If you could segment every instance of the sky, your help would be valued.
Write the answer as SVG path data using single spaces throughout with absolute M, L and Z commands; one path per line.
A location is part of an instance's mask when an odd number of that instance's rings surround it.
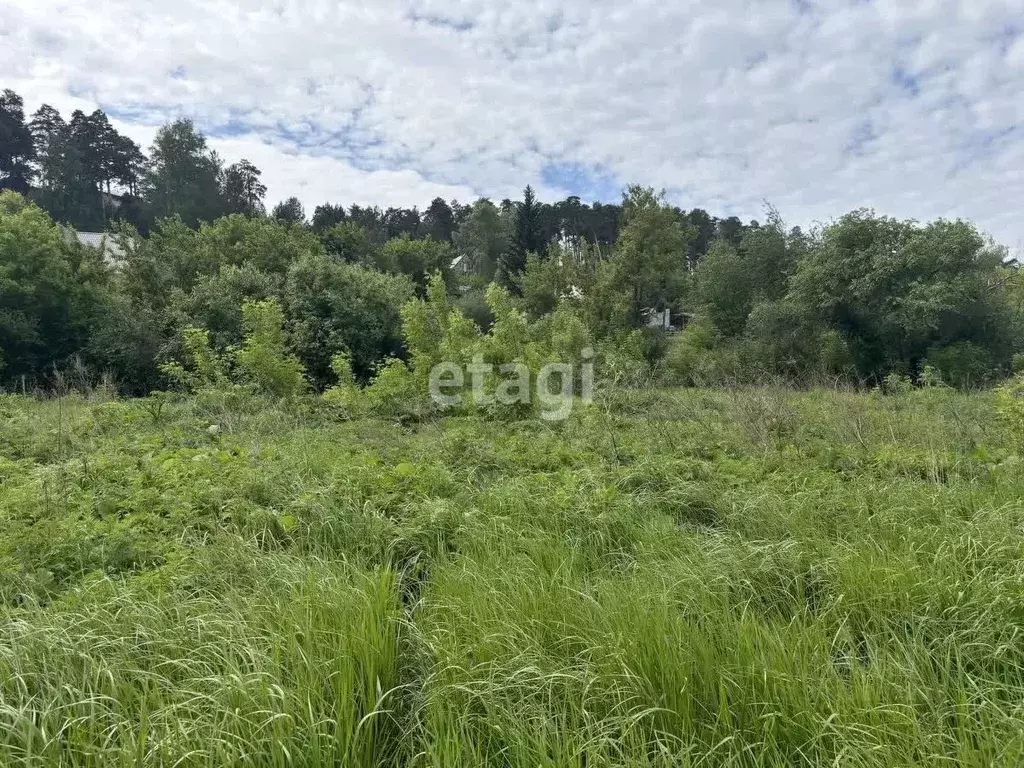
M 104 108 L 116 126 L 147 149 L 158 126 L 176 117 L 192 117 L 227 163 L 246 157 L 263 170 L 270 204 L 295 194 L 309 210 L 323 202 L 425 207 L 431 199 L 517 198 L 528 183 L 547 201 L 573 194 L 614 203 L 631 182 L 655 187 L 680 207 L 703 207 L 714 215 L 761 219 L 767 201 L 793 226 L 825 222 L 861 206 L 904 219 L 967 218 L 1015 252 L 1024 247 L 1024 0 L 500 0 L 76 0 L 0 0 L 0 87 L 20 92 L 30 112 L 45 102 L 62 110 Z

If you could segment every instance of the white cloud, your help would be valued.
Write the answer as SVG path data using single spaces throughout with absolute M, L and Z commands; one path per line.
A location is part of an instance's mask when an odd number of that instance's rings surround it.
M 443 184 L 428 181 L 413 169 L 363 171 L 333 157 L 308 154 L 290 154 L 252 137 L 213 140 L 211 144 L 223 157 L 232 158 L 246 157 L 265 172 L 263 179 L 269 189 L 281 190 L 274 200 L 293 194 L 303 200 L 311 216 L 315 205 L 326 202 L 367 205 L 381 203 L 403 207 L 424 206 L 437 196 L 450 200 L 457 197 L 466 200 L 473 198 L 473 190 L 467 186 Z
M 667 188 L 679 204 L 753 218 L 767 198 L 794 224 L 829 218 L 865 204 L 900 217 L 965 216 L 1013 247 L 1024 239 L 1018 204 L 1024 197 L 1024 0 L 721 0 L 717 3 L 592 0 L 301 0 L 106 0 L 101 12 L 84 0 L 8 0 L 0 6 L 0 71 L 33 107 L 46 100 L 61 108 L 103 106 L 147 145 L 154 125 L 178 115 L 194 116 L 227 160 L 246 156 L 264 170 L 272 200 L 297 193 L 309 208 L 323 201 L 424 205 L 433 197 L 512 196 L 529 181 L 549 196 L 572 191 L 570 179 L 547 173 L 552 167 L 581 166 L 622 185 L 634 181 Z

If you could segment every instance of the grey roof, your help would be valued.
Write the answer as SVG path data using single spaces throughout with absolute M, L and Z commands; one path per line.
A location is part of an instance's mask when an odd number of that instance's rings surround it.
M 105 261 L 109 264 L 114 264 L 124 260 L 124 251 L 113 235 L 109 233 L 81 232 L 70 229 L 67 230 L 69 238 L 74 238 L 83 245 L 101 250 Z

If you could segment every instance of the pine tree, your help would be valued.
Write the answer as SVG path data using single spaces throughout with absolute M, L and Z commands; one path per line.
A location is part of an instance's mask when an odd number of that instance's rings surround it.
M 34 114 L 29 126 L 33 141 L 37 164 L 40 186 L 45 190 L 59 187 L 63 168 L 63 158 L 68 135 L 68 126 L 58 111 L 48 104 L 44 104 Z
M 22 194 L 28 194 L 33 175 L 32 162 L 35 156 L 35 151 L 31 133 L 25 122 L 24 111 L 24 103 L 21 97 L 9 88 L 0 95 L 0 190 L 9 189 Z
M 239 213 L 252 217 L 265 215 L 264 198 L 268 189 L 260 180 L 262 172 L 246 159 L 242 160 L 228 167 L 225 172 L 224 189 L 225 202 L 228 212 Z
M 305 210 L 298 198 L 293 196 L 277 204 L 273 210 L 272 217 L 280 222 L 289 225 L 300 225 L 305 223 Z
M 455 215 L 450 205 L 442 198 L 438 197 L 433 200 L 423 215 L 423 228 L 428 236 L 439 241 L 451 241 L 456 228 Z

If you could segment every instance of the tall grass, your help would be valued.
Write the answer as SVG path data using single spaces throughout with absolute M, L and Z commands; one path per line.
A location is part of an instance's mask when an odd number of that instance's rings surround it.
M 393 572 L 362 573 L 310 559 L 276 556 L 253 560 L 240 548 L 216 547 L 196 562 L 179 561 L 173 571 L 123 582 L 92 580 L 54 604 L 25 608 L 4 625 L 0 638 L 0 760 L 1 764 L 152 765 L 370 765 L 396 747 L 386 702 L 396 683 L 398 602 Z
M 615 393 L 561 425 L 459 419 L 409 426 L 370 420 L 340 422 L 313 401 L 232 411 L 226 429 L 208 404 L 0 398 L 0 520 L 0 765 L 606 766 L 1011 765 L 1024 764 L 1024 448 L 996 420 L 991 396 L 937 391 L 884 396 L 765 388 Z

